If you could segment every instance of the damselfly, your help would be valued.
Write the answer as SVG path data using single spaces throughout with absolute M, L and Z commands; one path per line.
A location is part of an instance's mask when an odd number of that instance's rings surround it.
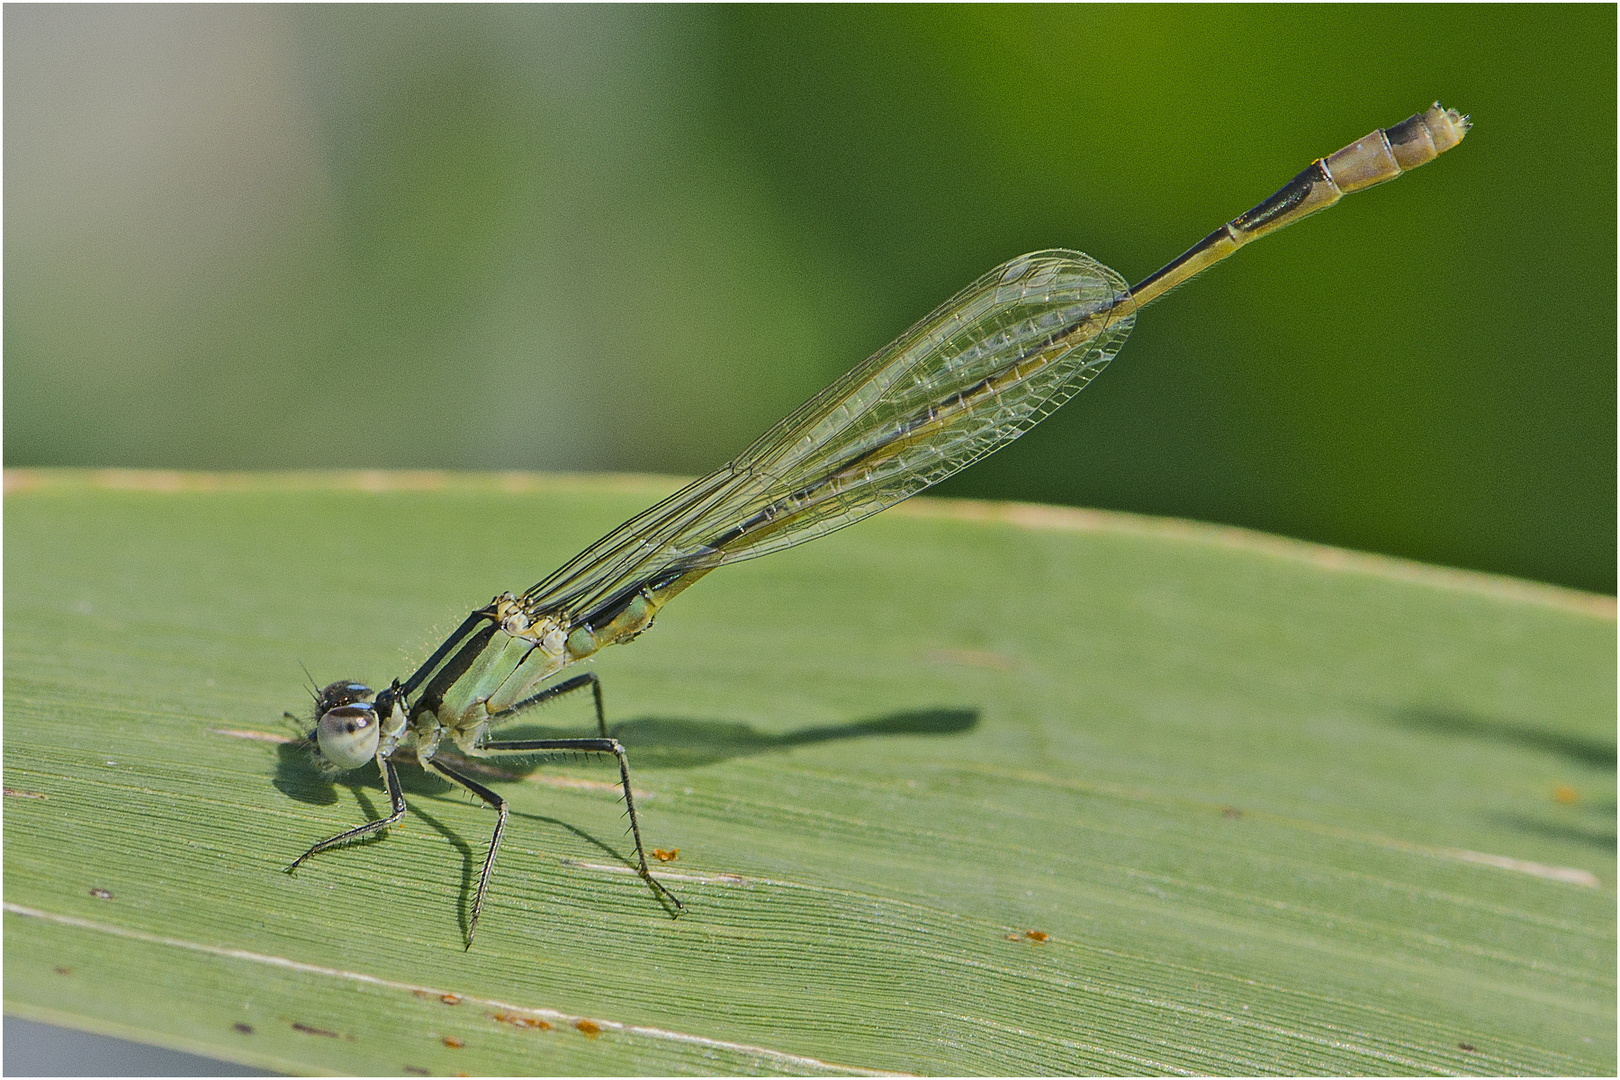
M 1133 289 L 1114 271 L 1079 252 L 1052 250 L 1020 256 L 985 275 L 785 418 L 730 463 L 634 517 L 520 596 L 505 592 L 471 614 L 415 672 L 378 693 L 356 681 L 335 682 L 318 691 L 309 743 L 329 767 L 344 771 L 376 762 L 390 798 L 391 813 L 314 845 L 287 868 L 289 872 L 314 854 L 366 837 L 400 821 L 406 809 L 395 762 L 409 760 L 465 788 L 497 810 L 497 821 L 472 904 L 465 943 L 470 947 L 508 817 L 507 801 L 439 755 L 445 743 L 468 756 L 577 752 L 615 755 L 635 849 L 637 872 L 673 916 L 682 905 L 648 870 L 624 747 L 608 733 L 598 678 L 592 671 L 540 688 L 569 665 L 645 632 L 666 602 L 717 567 L 803 543 L 890 507 L 1018 438 L 1085 386 L 1116 355 L 1142 308 L 1244 245 L 1335 203 L 1341 196 L 1394 178 L 1456 145 L 1470 128 L 1468 118 L 1436 105 L 1316 161 L 1266 201 L 1221 227 Z M 598 735 L 590 738 L 490 740 L 488 729 L 542 703 L 588 687 L 593 694 Z

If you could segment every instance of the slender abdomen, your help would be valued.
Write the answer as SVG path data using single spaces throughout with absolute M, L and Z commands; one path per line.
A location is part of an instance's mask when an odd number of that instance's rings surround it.
M 1471 126 L 1468 118 L 1435 102 L 1431 108 L 1389 128 L 1376 130 L 1333 154 L 1317 160 L 1265 201 L 1211 233 L 1196 245 L 1131 290 L 1138 308 L 1145 306 L 1237 250 L 1240 246 L 1335 204 L 1344 195 L 1386 182 L 1430 161 L 1462 140 Z

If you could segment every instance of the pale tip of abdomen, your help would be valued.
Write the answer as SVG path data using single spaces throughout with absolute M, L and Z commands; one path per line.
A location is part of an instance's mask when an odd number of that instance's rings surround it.
M 1423 115 L 1423 120 L 1428 127 L 1435 145 L 1436 153 L 1442 152 L 1456 145 L 1463 139 L 1472 126 L 1471 118 L 1453 109 L 1446 109 L 1437 100 Z
M 1383 136 L 1398 167 L 1394 175 L 1422 165 L 1458 144 L 1472 125 L 1469 118 L 1436 102 L 1429 109 L 1383 131 Z M 1391 177 L 1376 178 L 1373 182 L 1380 182 Z

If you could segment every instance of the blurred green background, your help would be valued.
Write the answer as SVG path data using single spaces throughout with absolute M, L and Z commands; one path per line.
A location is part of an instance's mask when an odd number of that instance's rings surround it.
M 1418 172 L 1266 241 L 1145 313 L 1112 371 L 1026 439 L 947 484 L 943 493 L 1093 505 L 1235 523 L 1315 540 L 1614 592 L 1616 560 L 1616 16 L 1615 7 L 210 7 L 9 7 L 5 8 L 5 464 L 263 468 L 351 466 L 703 472 L 986 269 L 1027 249 L 1078 247 L 1137 281 L 1323 154 L 1440 99 L 1478 122 L 1464 145 Z

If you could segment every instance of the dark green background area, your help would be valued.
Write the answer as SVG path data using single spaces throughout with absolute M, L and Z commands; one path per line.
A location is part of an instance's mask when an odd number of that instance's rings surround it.
M 1612 592 L 1615 586 L 1615 8 L 1147 7 L 7 8 L 5 16 L 5 464 L 220 467 L 371 466 L 701 472 L 735 453 L 776 418 L 990 266 L 1028 249 L 1082 248 L 1134 281 L 1272 191 L 1311 160 L 1441 98 L 1478 122 L 1464 145 L 1415 174 L 1257 246 L 1144 314 L 1113 370 L 1026 440 L 946 485 L 948 493 L 1104 506 L 1241 524 L 1301 537 Z

